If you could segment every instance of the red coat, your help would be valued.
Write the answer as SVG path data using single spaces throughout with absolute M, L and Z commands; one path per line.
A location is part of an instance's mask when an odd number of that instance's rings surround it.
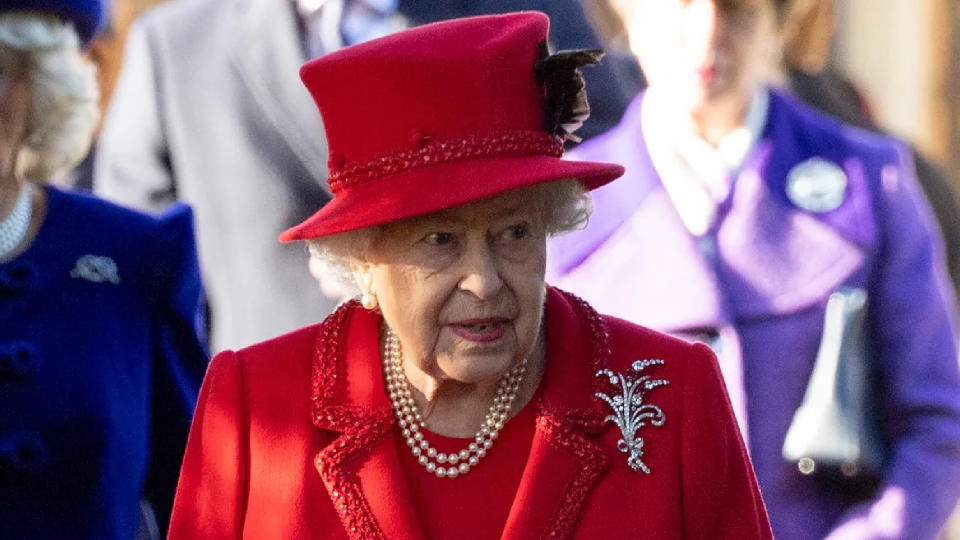
M 502 538 L 570 537 L 574 538 L 737 539 L 772 538 L 766 513 L 712 353 L 704 345 L 692 345 L 611 317 L 600 317 L 582 301 L 551 288 L 547 303 L 547 365 L 530 454 Z M 225 351 L 213 360 L 202 389 L 182 471 L 170 529 L 170 539 L 209 538 L 294 539 L 303 538 L 412 539 L 424 537 L 409 499 L 392 434 L 395 424 L 382 379 L 379 352 L 379 316 L 351 302 L 320 323 L 237 352 Z M 644 426 L 636 434 L 644 440 L 642 461 L 650 468 L 650 474 L 632 470 L 618 447 L 621 431 L 605 418 L 611 411 L 593 393 L 616 394 L 606 378 L 594 376 L 602 368 L 626 374 L 635 359 L 663 359 L 665 364 L 643 373 L 670 383 L 651 391 L 644 401 L 661 407 L 666 419 L 662 426 Z

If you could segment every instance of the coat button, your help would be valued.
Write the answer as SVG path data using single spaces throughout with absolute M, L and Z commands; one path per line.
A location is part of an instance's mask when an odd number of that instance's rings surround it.
M 0 476 L 9 477 L 22 477 L 35 475 L 45 468 L 49 459 L 49 449 L 36 433 L 30 432 L 17 432 L 8 435 L 0 440 Z
M 23 381 L 31 380 L 35 375 L 38 369 L 38 356 L 34 347 L 28 343 L 24 342 L 16 342 L 7 344 L 0 344 L 0 383 L 4 382 Z
M 0 270 L 0 290 L 18 291 L 26 289 L 32 288 L 37 279 L 37 269 L 31 264 L 26 262 L 14 261 L 5 268 Z

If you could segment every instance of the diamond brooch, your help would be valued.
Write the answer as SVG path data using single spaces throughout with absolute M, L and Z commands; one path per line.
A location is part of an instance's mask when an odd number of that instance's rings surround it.
M 632 373 L 620 374 L 607 369 L 599 370 L 595 376 L 606 378 L 611 386 L 619 387 L 620 393 L 607 394 L 598 392 L 594 395 L 608 404 L 613 411 L 604 421 L 615 423 L 620 430 L 623 437 L 618 441 L 618 449 L 622 452 L 628 454 L 627 463 L 633 470 L 650 474 L 650 468 L 642 461 L 644 441 L 637 433 L 639 429 L 648 425 L 661 426 L 665 423 L 665 415 L 660 407 L 643 401 L 647 393 L 659 387 L 668 385 L 669 381 L 662 379 L 653 379 L 648 375 L 640 375 L 647 367 L 663 365 L 664 361 L 660 359 L 636 360 L 632 365 Z

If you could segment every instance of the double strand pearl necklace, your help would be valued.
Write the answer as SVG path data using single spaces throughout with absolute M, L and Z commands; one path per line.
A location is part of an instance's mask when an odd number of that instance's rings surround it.
M 454 478 L 467 473 L 485 457 L 506 421 L 519 390 L 520 385 L 526 371 L 526 357 L 507 371 L 499 382 L 494 401 L 485 417 L 481 427 L 467 447 L 458 452 L 440 453 L 428 443 L 421 430 L 425 427 L 422 416 L 416 406 L 410 386 L 402 367 L 402 359 L 398 337 L 389 327 L 386 332 L 384 366 L 388 394 L 404 438 L 413 455 L 426 470 L 440 478 Z
M 22 186 L 19 192 L 18 197 L 10 214 L 0 222 L 0 258 L 8 254 L 21 244 L 29 228 L 32 210 L 32 197 L 28 186 Z

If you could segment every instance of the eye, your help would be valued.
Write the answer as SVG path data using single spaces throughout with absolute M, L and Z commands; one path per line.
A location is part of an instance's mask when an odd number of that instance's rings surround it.
M 448 245 L 454 242 L 456 238 L 453 233 L 445 232 L 435 232 L 424 237 L 423 241 L 429 245 L 440 246 Z
M 522 223 L 513 225 L 505 229 L 501 234 L 502 238 L 515 241 L 527 238 L 530 234 L 529 225 L 525 223 Z

